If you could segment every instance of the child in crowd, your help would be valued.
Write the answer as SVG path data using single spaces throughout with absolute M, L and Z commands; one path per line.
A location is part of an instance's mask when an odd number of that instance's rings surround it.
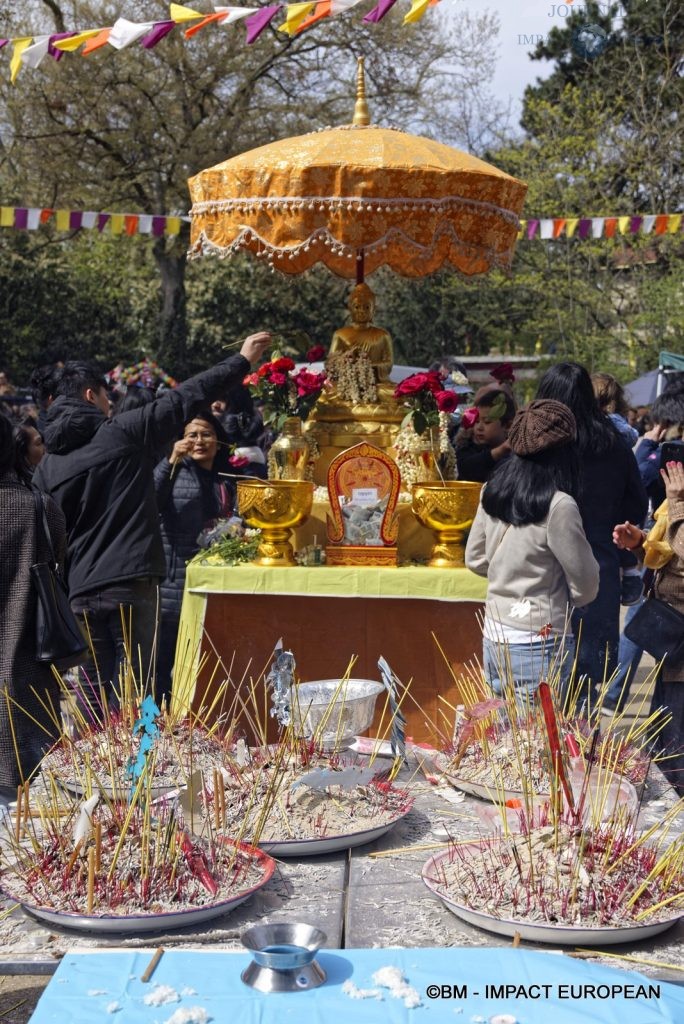
M 516 412 L 514 401 L 508 392 L 497 388 L 493 390 L 486 390 L 476 397 L 475 406 L 463 414 L 462 427 L 455 441 L 456 459 L 459 479 L 480 482 L 486 482 L 499 461 L 509 455 L 508 432 Z
M 591 379 L 594 392 L 601 410 L 611 421 L 630 448 L 634 447 L 639 437 L 637 429 L 629 424 L 627 418 L 628 406 L 624 396 L 624 390 L 616 378 L 609 374 L 601 372 L 592 374 Z M 621 586 L 621 605 L 626 606 L 636 605 L 640 600 L 643 592 L 643 585 L 641 572 L 636 559 L 627 549 L 620 551 Z

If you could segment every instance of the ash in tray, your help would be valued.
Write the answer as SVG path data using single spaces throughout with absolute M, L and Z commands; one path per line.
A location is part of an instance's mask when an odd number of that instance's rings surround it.
M 528 833 L 449 848 L 449 855 L 434 865 L 429 880 L 439 893 L 458 904 L 494 917 L 528 923 L 544 923 L 588 927 L 615 927 L 668 920 L 684 912 L 684 878 L 680 852 L 673 843 L 670 859 L 665 856 L 663 848 L 651 847 L 639 842 L 633 827 L 612 823 L 596 829 L 579 829 L 564 825 L 535 828 Z
M 508 709 L 503 701 L 495 701 L 502 707 L 486 714 L 478 714 L 478 704 L 471 709 L 473 717 L 462 719 L 458 726 L 452 746 L 434 757 L 435 764 L 446 776 L 480 785 L 492 791 L 549 793 L 551 783 L 547 769 L 547 741 L 542 725 L 532 718 L 525 722 L 521 720 L 512 725 L 508 717 Z M 643 782 L 648 771 L 649 758 L 632 744 L 608 732 L 603 733 L 594 753 L 594 762 L 636 784 Z M 586 721 L 559 719 L 561 733 L 575 741 L 579 750 L 585 748 L 588 736 L 594 732 Z
M 409 811 L 413 802 L 407 791 L 394 787 L 383 775 L 384 766 L 360 767 L 338 756 L 311 751 L 305 742 L 292 749 L 281 747 L 253 752 L 249 763 L 239 768 L 235 763 L 222 767 L 221 775 L 225 791 L 226 829 L 229 835 L 247 818 L 247 825 L 243 835 L 246 841 L 284 841 L 332 837 L 365 830 L 390 823 Z
M 93 728 L 76 740 L 65 739 L 56 744 L 43 759 L 41 767 L 45 776 L 52 775 L 69 788 L 90 791 L 94 778 L 105 791 L 115 790 L 127 795 L 130 785 L 126 778 L 126 768 L 138 753 L 139 739 L 133 734 L 131 721 L 124 716 L 112 714 L 107 728 Z M 224 745 L 214 732 L 210 737 L 205 728 L 195 722 L 170 722 L 162 711 L 157 721 L 158 731 L 154 746 L 154 786 L 155 790 L 172 789 L 186 780 L 192 764 L 193 770 L 212 767 L 223 758 Z M 112 786 L 112 767 L 114 771 L 114 786 Z

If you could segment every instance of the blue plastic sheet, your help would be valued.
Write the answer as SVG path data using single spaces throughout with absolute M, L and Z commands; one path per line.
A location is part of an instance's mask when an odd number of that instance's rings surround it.
M 348 1024 L 486 1024 L 498 1014 L 511 1014 L 518 1024 L 684 1024 L 684 989 L 630 971 L 614 970 L 561 956 L 518 949 L 394 948 L 322 950 L 316 959 L 328 974 L 328 982 L 316 990 L 264 995 L 243 985 L 239 975 L 251 959 L 246 953 L 165 952 L 148 984 L 139 981 L 150 961 L 152 952 L 74 954 L 65 956 L 43 994 L 30 1024 L 153 1024 L 165 1024 L 179 1008 L 202 1007 L 217 1024 Z M 374 999 L 352 1000 L 341 988 L 348 978 L 360 989 L 373 988 L 372 973 L 385 966 L 398 966 L 421 997 L 422 1005 L 410 1010 L 386 989 L 381 1003 Z M 196 994 L 182 996 L 181 1001 L 157 1007 L 146 1006 L 142 999 L 158 985 L 168 985 L 178 992 L 192 987 Z M 505 985 L 517 986 L 515 993 L 501 994 Z M 430 999 L 427 992 L 439 989 L 439 997 Z

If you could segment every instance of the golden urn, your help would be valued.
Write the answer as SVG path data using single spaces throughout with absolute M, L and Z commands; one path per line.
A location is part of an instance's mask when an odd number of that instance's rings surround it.
M 443 568 L 464 568 L 464 535 L 471 526 L 477 510 L 482 483 L 458 480 L 437 482 L 425 481 L 414 484 L 412 490 L 412 511 L 420 523 L 436 533 L 436 542 L 432 549 L 429 566 Z
M 293 551 L 289 541 L 291 531 L 303 524 L 311 513 L 314 487 L 313 482 L 301 480 L 268 480 L 244 479 L 237 482 L 237 502 L 238 512 L 249 526 L 260 529 L 263 534 L 254 563 L 266 566 L 292 566 L 296 564 Z

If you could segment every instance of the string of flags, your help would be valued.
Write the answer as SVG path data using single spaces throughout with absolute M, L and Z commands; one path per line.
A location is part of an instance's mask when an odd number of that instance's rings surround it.
M 183 222 L 189 223 L 190 216 L 173 216 L 83 211 L 33 207 L 17 207 L 1 206 L 0 211 L 0 228 L 35 230 L 52 223 L 58 231 L 72 232 L 84 229 L 92 229 L 117 235 L 148 235 L 155 237 L 179 235 Z M 582 240 L 608 238 L 630 235 L 654 235 L 676 234 L 682 230 L 683 213 L 669 214 L 590 217 L 586 218 L 572 217 L 520 220 L 518 240 L 558 240 L 564 237 Z
M 674 214 L 639 215 L 582 218 L 576 217 L 521 220 L 517 239 L 527 239 L 556 240 L 564 236 L 570 238 L 577 237 L 582 240 L 589 239 L 613 238 L 617 235 L 655 235 L 674 234 L 680 231 L 682 226 L 682 213 Z
M 87 56 L 107 45 L 119 51 L 137 42 L 147 50 L 154 48 L 170 33 L 180 28 L 188 40 L 210 25 L 229 26 L 241 21 L 245 24 L 247 45 L 252 44 L 280 13 L 284 12 L 285 20 L 277 30 L 291 36 L 299 34 L 325 18 L 342 14 L 356 6 L 362 0 L 306 0 L 306 2 L 280 3 L 252 7 L 232 6 L 215 6 L 209 14 L 175 3 L 170 4 L 169 18 L 162 21 L 154 20 L 135 22 L 123 17 L 118 18 L 112 26 L 54 33 L 48 32 L 11 38 L 0 38 L 0 49 L 7 46 L 10 53 L 10 77 L 13 84 L 23 67 L 37 68 L 48 55 L 57 62 L 66 54 L 80 51 L 82 56 Z M 440 0 L 410 0 L 411 5 L 403 20 L 404 25 L 414 23 L 421 19 L 429 6 L 435 6 Z M 379 23 L 398 0 L 377 0 L 374 7 L 362 18 L 365 24 Z

